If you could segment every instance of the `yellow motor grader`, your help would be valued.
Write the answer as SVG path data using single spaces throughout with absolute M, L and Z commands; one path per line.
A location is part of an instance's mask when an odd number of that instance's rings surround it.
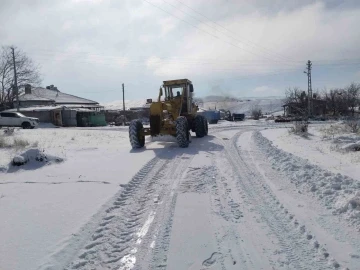
M 190 130 L 194 131 L 197 137 L 205 137 L 208 133 L 208 123 L 206 118 L 201 115 L 197 115 L 198 108 L 196 104 L 193 103 L 193 96 L 194 88 L 192 82 L 187 79 L 181 79 L 175 80 L 164 81 L 159 91 L 158 99 L 155 103 L 151 99 L 147 101 L 150 103 L 150 128 L 144 128 L 142 122 L 139 120 L 132 120 L 129 127 L 129 137 L 132 148 L 142 148 L 145 143 L 145 136 L 171 135 L 175 137 L 179 146 L 183 148 L 188 147 L 190 140 Z

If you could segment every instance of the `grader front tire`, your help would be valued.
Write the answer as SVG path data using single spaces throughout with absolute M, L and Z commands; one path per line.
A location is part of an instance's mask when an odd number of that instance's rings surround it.
M 176 139 L 178 143 L 179 147 L 184 148 L 188 147 L 190 140 L 189 142 L 189 137 L 188 122 L 186 118 L 181 116 L 176 119 Z

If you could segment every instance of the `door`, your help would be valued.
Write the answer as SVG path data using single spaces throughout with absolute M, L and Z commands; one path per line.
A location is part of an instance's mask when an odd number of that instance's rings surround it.
M 2 112 L 4 113 L 0 113 L 0 125 L 3 126 L 12 126 L 14 125 L 12 120 L 13 118 L 13 113 L 8 113 Z

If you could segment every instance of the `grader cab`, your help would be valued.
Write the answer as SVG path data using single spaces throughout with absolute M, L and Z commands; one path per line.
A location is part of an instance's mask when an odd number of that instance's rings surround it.
M 130 141 L 132 148 L 140 148 L 144 146 L 145 142 L 145 136 L 170 135 L 176 137 L 179 147 L 188 147 L 191 137 L 190 130 L 196 133 L 196 137 L 203 137 L 207 135 L 208 131 L 208 121 L 201 115 L 197 115 L 198 108 L 196 104 L 193 103 L 193 96 L 194 88 L 192 82 L 187 79 L 176 80 L 164 81 L 159 90 L 158 100 L 154 102 L 151 100 L 147 100 L 150 105 L 150 127 L 143 127 L 141 120 L 134 120 L 130 123 L 129 132 Z

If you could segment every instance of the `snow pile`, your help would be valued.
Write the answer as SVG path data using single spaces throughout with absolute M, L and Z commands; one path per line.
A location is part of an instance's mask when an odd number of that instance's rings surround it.
M 62 162 L 64 160 L 61 158 L 50 155 L 48 155 L 43 151 L 41 150 L 36 148 L 32 148 L 19 155 L 15 156 L 12 160 L 11 165 L 9 165 L 8 173 L 9 172 L 13 172 L 19 169 L 18 166 L 22 166 L 21 169 L 32 170 L 37 169 L 50 164 Z
M 349 143 L 342 146 L 341 149 L 347 151 L 360 151 L 360 141 L 358 141 L 354 143 Z
M 342 134 L 344 135 L 337 136 L 333 136 L 332 142 L 335 144 L 335 148 L 339 149 L 341 151 L 360 151 L 360 136 L 358 136 L 355 134 Z
M 16 166 L 24 165 L 27 161 L 27 159 L 26 159 L 22 156 L 15 156 L 13 159 L 12 164 Z
M 342 214 L 350 223 L 356 226 L 360 229 L 360 182 L 344 175 L 332 173 L 312 164 L 308 161 L 279 149 L 273 145 L 271 141 L 264 137 L 260 132 L 255 132 L 255 139 L 262 150 L 269 160 L 272 168 L 285 174 L 290 180 L 299 189 L 299 192 L 310 192 L 320 200 L 327 209 L 332 209 L 334 215 L 338 215 Z

